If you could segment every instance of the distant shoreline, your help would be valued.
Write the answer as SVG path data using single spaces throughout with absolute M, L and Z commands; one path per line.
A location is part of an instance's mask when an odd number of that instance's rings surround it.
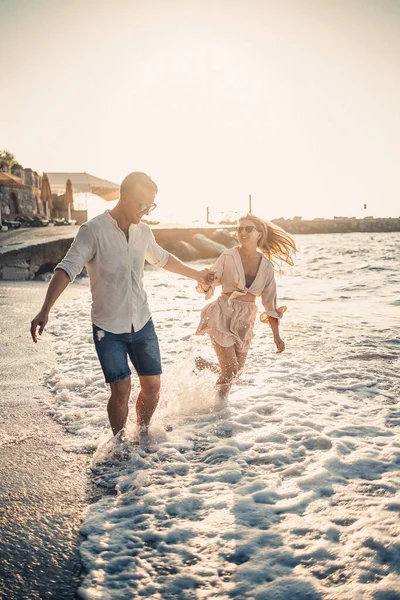
M 67 226 L 63 227 L 46 227 L 11 230 L 0 234 L 0 280 L 26 280 L 33 279 L 45 272 L 51 272 L 68 250 L 79 228 L 78 226 Z M 225 248 L 233 246 L 231 233 L 237 226 L 233 224 L 217 224 L 183 226 L 176 224 L 153 224 L 149 223 L 154 232 L 155 239 L 163 247 L 185 261 L 217 257 Z M 363 232 L 374 233 L 400 232 L 400 218 L 364 219 L 326 219 L 304 220 L 295 217 L 294 219 L 275 219 L 271 221 L 293 235 L 310 234 L 359 233 Z
M 382 218 L 366 217 L 361 219 L 344 217 L 336 217 L 333 219 L 317 218 L 311 219 L 304 219 L 301 217 L 295 217 L 291 219 L 282 218 L 271 219 L 271 221 L 292 234 L 314 234 L 337 233 L 366 232 L 396 232 L 400 231 L 400 217 L 388 217 Z M 192 231 L 197 230 L 204 233 L 208 229 L 216 229 L 221 228 L 233 231 L 236 227 L 236 223 L 219 222 L 205 224 L 198 222 L 190 224 L 168 223 L 150 223 L 151 228 L 158 232 L 161 230 Z
M 295 234 L 317 234 L 340 233 L 369 232 L 396 232 L 400 231 L 400 218 L 372 218 L 367 217 L 362 219 L 350 218 L 321 219 L 305 220 L 301 218 L 287 219 L 282 218 L 278 219 L 273 219 L 272 222 L 278 225 L 290 233 Z

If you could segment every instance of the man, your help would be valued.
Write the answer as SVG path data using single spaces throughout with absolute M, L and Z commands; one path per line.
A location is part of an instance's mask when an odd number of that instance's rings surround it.
M 158 339 L 154 329 L 142 280 L 145 261 L 174 273 L 194 279 L 200 283 L 206 283 L 214 277 L 208 270 L 198 271 L 186 265 L 158 245 L 149 226 L 140 220 L 157 206 L 154 201 L 158 188 L 148 175 L 140 172 L 132 172 L 121 183 L 119 202 L 114 209 L 94 218 L 82 225 L 66 256 L 57 266 L 49 285 L 43 306 L 31 323 L 31 334 L 33 341 L 37 343 L 37 327 L 41 335 L 48 321 L 51 308 L 70 282 L 74 280 L 85 264 L 89 275 L 92 297 L 92 310 L 93 334 L 96 350 L 102 367 L 106 382 L 110 384 L 111 394 L 107 409 L 110 423 L 114 436 L 124 428 L 128 417 L 128 406 L 131 390 L 131 373 L 127 358 L 129 356 L 139 376 L 140 390 L 136 404 L 137 422 L 140 428 L 147 429 L 159 399 L 161 363 Z

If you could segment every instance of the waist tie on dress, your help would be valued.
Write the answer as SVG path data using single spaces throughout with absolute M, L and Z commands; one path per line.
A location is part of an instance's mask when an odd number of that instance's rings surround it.
M 251 292 L 249 292 L 246 288 L 246 290 L 235 290 L 232 292 L 226 292 L 222 294 L 226 295 L 230 294 L 228 298 L 228 303 L 229 305 L 231 301 L 241 296 L 246 295 Z

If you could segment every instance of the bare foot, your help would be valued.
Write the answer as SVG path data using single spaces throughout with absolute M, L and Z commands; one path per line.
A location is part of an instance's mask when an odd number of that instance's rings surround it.
M 207 369 L 215 373 L 219 373 L 220 369 L 219 368 L 216 364 L 206 360 L 199 356 L 195 358 L 195 366 L 197 370 L 201 371 Z

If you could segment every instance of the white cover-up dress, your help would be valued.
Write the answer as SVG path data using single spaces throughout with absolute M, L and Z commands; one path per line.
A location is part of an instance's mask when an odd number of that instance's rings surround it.
M 247 352 L 253 337 L 254 324 L 258 309 L 255 302 L 240 301 L 240 297 L 248 293 L 261 297 L 265 311 L 261 316 L 262 320 L 267 322 L 269 317 L 280 319 L 285 311 L 286 307 L 277 308 L 276 285 L 273 266 L 269 260 L 262 254 L 260 264 L 256 275 L 251 285 L 247 288 L 243 265 L 237 246 L 223 252 L 211 268 L 216 274 L 216 278 L 206 294 L 206 299 L 212 298 L 216 286 L 222 285 L 222 295 L 213 302 L 203 308 L 199 325 L 195 335 L 209 334 L 212 340 L 221 346 L 228 347 L 234 346 L 238 352 Z

